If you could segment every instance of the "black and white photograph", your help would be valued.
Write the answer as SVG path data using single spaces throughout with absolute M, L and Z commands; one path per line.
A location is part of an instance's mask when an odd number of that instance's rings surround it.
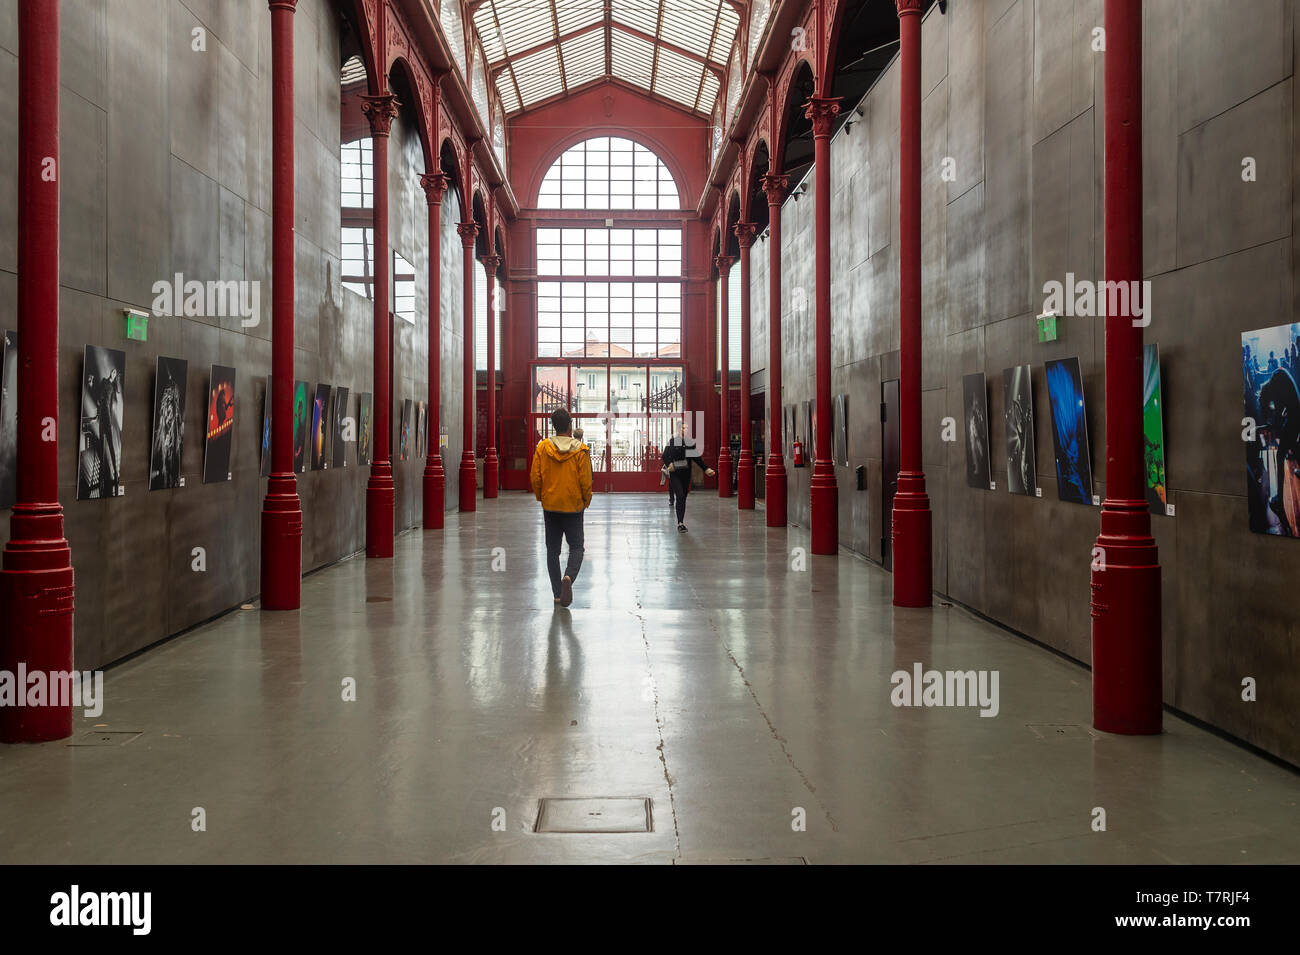
M 832 423 L 833 463 L 840 466 L 849 466 L 848 429 L 848 410 L 849 396 L 845 394 L 838 394 L 834 396 L 832 410 Z
M 236 405 L 235 382 L 236 370 L 232 367 L 213 364 L 209 379 L 207 425 L 203 473 L 204 484 L 230 480 Z
M 180 487 L 183 480 L 181 472 L 185 427 L 186 391 L 188 367 L 187 360 L 160 356 L 157 360 L 154 387 L 153 427 L 149 485 L 150 491 Z
M 122 476 L 122 430 L 123 426 L 126 356 L 124 351 L 87 344 L 84 353 L 81 399 L 80 436 L 78 451 L 77 499 L 85 500 L 115 497 L 123 493 Z
M 990 461 L 987 404 L 985 375 L 981 372 L 963 376 L 964 441 L 965 445 L 966 481 L 968 486 L 988 490 L 990 485 Z
M 17 451 L 17 376 L 18 360 L 17 331 L 5 330 L 0 345 L 3 349 L 3 354 L 0 358 L 0 508 L 12 507 L 16 499 Z
M 1008 492 L 1015 494 L 1035 496 L 1037 491 L 1034 418 L 1031 366 L 1027 364 L 1003 369 L 1003 398 L 1004 432 L 1006 444 L 1006 467 Z
M 335 389 L 332 447 L 332 468 L 343 468 L 347 466 L 347 446 L 349 442 L 345 441 L 345 434 L 346 422 L 350 415 L 349 396 L 349 388 L 340 386 Z M 352 427 L 355 432 L 355 421 Z

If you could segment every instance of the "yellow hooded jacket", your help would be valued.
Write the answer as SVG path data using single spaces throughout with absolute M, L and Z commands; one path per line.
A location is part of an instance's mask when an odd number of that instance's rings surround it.
M 531 466 L 531 485 L 533 492 L 546 511 L 574 513 L 582 511 L 590 505 L 592 494 L 592 470 L 589 447 L 569 435 L 559 435 L 552 438 L 543 439 L 537 446 Z

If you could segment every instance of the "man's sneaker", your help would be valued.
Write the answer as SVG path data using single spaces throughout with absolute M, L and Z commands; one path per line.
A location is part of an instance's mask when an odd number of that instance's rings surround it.
M 559 602 L 562 606 L 567 607 L 572 603 L 573 598 L 572 585 L 572 581 L 570 577 L 566 576 L 562 578 L 561 587 L 561 595 Z
M 678 531 L 683 533 L 687 532 L 687 526 L 683 523 L 678 523 Z

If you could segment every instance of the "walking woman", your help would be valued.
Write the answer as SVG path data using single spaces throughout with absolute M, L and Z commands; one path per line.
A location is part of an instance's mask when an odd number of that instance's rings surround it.
M 693 440 L 685 437 L 679 424 L 673 435 L 666 445 L 662 454 L 662 461 L 668 477 L 670 506 L 675 506 L 678 531 L 683 533 L 688 530 L 684 522 L 687 496 L 691 487 L 692 465 L 698 466 L 708 478 L 717 473 L 703 462 L 700 451 Z

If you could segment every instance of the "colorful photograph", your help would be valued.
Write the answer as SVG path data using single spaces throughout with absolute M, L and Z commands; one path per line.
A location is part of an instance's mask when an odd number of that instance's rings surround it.
M 211 369 L 208 406 L 206 442 L 203 480 L 205 484 L 226 481 L 231 478 L 231 453 L 233 440 L 235 413 L 235 369 L 227 366 L 213 365 Z
M 186 400 L 187 361 L 182 359 L 158 357 L 156 371 L 149 490 L 174 488 L 180 486 Z
M 272 457 L 270 445 L 271 437 L 271 380 L 269 375 L 266 380 L 263 407 L 264 411 L 262 426 L 260 473 L 261 477 L 268 477 L 271 472 Z
M 1300 371 L 1300 324 L 1294 323 L 1241 334 L 1245 417 L 1252 423 L 1243 436 L 1254 438 L 1247 442 L 1247 483 L 1249 526 L 1256 533 L 1290 537 L 1300 536 L 1300 389 L 1296 386 Z
M 295 382 L 293 407 L 294 411 L 293 443 L 294 453 L 294 472 L 305 473 L 307 461 L 307 440 L 309 431 L 312 401 L 308 383 L 300 380 Z
M 1079 359 L 1075 357 L 1046 362 L 1046 373 L 1052 424 L 1056 474 L 1059 500 L 1088 505 L 1092 505 L 1092 478 L 1084 396 Z
M 0 507 L 11 507 L 16 499 L 17 434 L 17 331 L 5 330 L 3 338 L 3 353 L 0 357 Z
M 316 470 L 323 470 L 326 466 L 326 439 L 330 386 L 323 384 L 318 384 L 313 405 L 312 414 L 311 449 L 311 469 Z
M 1144 346 L 1143 406 L 1144 457 L 1146 478 L 1146 496 L 1153 514 L 1164 514 L 1167 500 L 1165 474 L 1165 461 L 1163 433 L 1161 383 L 1158 347 L 1155 343 Z
M 399 437 L 399 460 L 403 461 L 408 460 L 410 449 L 411 423 L 412 413 L 412 399 L 404 399 L 401 414 Z
M 77 500 L 98 499 L 118 496 L 121 492 L 121 465 L 126 355 L 123 351 L 87 345 L 85 349 L 78 461 Z

